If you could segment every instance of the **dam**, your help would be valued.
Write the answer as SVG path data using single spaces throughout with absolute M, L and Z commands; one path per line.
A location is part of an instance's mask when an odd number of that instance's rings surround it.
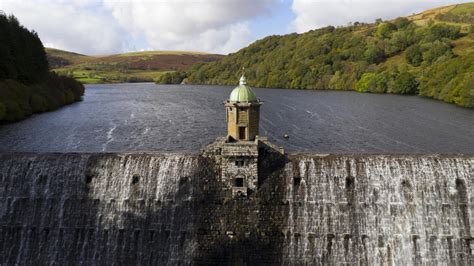
M 210 158 L 195 154 L 1 154 L 0 159 L 0 244 L 0 264 L 129 264 L 152 265 L 197 264 L 296 264 L 429 265 L 473 265 L 473 206 L 472 202 L 474 157 L 470 156 L 380 155 L 292 155 L 264 175 L 256 195 L 248 199 L 222 197 L 222 184 L 219 179 L 220 165 Z
M 474 156 L 457 154 L 346 154 L 288 153 L 259 136 L 259 109 L 262 103 L 247 86 L 244 77 L 225 103 L 228 135 L 203 148 L 201 152 L 67 153 L 0 153 L 0 265 L 45 264 L 124 265 L 214 265 L 221 264 L 244 265 L 262 264 L 299 265 L 474 265 L 473 214 Z

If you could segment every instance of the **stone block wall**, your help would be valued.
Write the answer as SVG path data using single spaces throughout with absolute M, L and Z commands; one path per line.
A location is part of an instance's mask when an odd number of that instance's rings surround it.
M 473 212 L 474 156 L 448 155 L 291 155 L 279 159 L 269 154 L 259 157 L 260 184 L 254 195 L 248 198 L 234 198 L 224 191 L 220 176 L 222 165 L 218 157 L 203 157 L 198 154 L 0 154 L 0 264 L 135 264 L 142 265 L 207 264 L 363 265 L 473 265 Z

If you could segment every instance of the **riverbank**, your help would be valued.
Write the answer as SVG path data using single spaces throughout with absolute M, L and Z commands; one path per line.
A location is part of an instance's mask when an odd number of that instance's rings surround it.
M 31 84 L 26 84 L 13 80 L 0 80 L 0 123 L 14 122 L 22 120 L 33 114 L 55 110 L 65 105 L 81 100 L 84 93 L 84 86 L 78 82 L 70 78 L 58 76 L 54 73 L 50 73 L 44 79 L 37 83 Z

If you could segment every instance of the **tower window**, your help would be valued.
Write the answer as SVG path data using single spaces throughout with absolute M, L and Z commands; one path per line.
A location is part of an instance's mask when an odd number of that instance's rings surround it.
M 236 166 L 241 167 L 245 165 L 245 164 L 244 160 L 239 159 L 241 160 L 236 160 L 235 163 Z
M 236 177 L 238 178 L 235 178 L 235 187 L 243 187 L 244 185 L 244 178 L 240 177 Z
M 244 139 L 246 138 L 246 134 L 245 129 L 247 128 L 243 127 L 239 127 L 239 139 Z

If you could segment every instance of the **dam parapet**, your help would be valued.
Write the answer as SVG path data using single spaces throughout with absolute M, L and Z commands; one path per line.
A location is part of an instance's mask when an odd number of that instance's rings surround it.
M 255 191 L 247 197 L 234 197 L 221 178 L 222 169 L 217 156 L 178 153 L 168 154 L 153 153 L 141 154 L 16 154 L 0 154 L 0 264 L 246 264 L 386 264 L 473 265 L 473 181 L 474 157 L 466 155 L 287 155 L 275 166 L 259 172 L 259 179 Z M 262 155 L 258 163 L 265 163 L 266 159 Z

